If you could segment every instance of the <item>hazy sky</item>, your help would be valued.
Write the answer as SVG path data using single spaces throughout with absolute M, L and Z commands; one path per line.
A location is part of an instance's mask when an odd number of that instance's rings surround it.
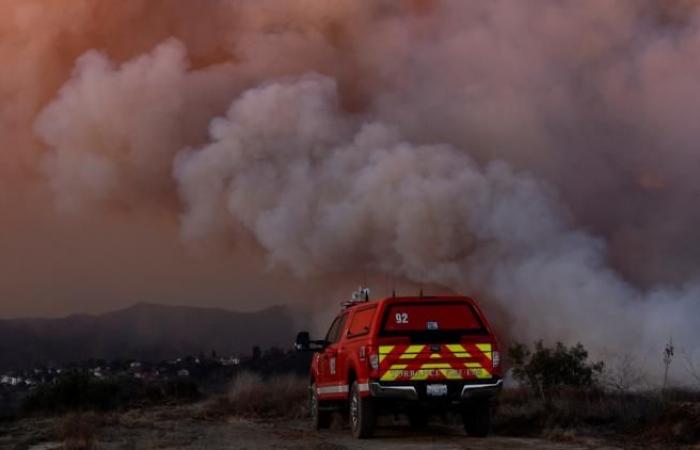
M 326 314 L 365 277 L 387 292 L 390 281 L 478 294 L 509 334 L 522 339 L 581 339 L 602 351 L 640 341 L 652 351 L 671 333 L 691 351 L 697 339 L 700 255 L 698 195 L 700 90 L 700 12 L 697 0 L 488 1 L 434 0 L 381 1 L 149 0 L 6 0 L 0 6 L 0 138 L 0 316 L 52 315 L 110 309 L 140 301 L 215 305 L 247 310 L 275 303 L 303 302 Z

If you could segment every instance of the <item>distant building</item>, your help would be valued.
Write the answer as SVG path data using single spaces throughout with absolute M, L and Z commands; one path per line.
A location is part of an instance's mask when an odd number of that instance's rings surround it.
M 220 357 L 219 362 L 224 366 L 236 366 L 240 364 L 240 358 L 236 357 Z

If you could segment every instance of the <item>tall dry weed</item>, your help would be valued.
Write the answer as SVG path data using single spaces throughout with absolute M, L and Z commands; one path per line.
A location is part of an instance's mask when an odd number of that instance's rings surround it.
M 211 400 L 209 404 L 208 415 L 232 415 L 256 418 L 298 418 L 308 416 L 308 379 L 290 374 L 272 376 L 266 378 L 251 372 L 243 372 L 234 379 L 226 395 Z

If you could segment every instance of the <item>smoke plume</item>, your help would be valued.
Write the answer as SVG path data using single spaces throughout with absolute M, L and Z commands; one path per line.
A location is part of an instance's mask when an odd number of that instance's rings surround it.
M 484 2 L 440 1 L 210 1 L 204 6 L 177 0 L 129 0 L 122 9 L 105 0 L 56 6 L 37 1 L 10 1 L 3 7 L 1 56 L 16 63 L 2 75 L 0 127 L 8 142 L 0 155 L 4 184 L 52 201 L 57 221 L 66 213 L 119 219 L 133 213 L 172 218 L 187 249 L 206 241 L 227 248 L 239 267 L 250 257 L 262 255 L 271 269 L 291 274 L 297 282 L 321 285 L 365 271 L 467 293 L 479 293 L 507 336 L 517 339 L 580 340 L 598 353 L 639 351 L 655 359 L 669 336 L 692 357 L 699 335 L 694 322 L 700 311 L 700 243 L 696 232 L 700 135 L 695 120 L 700 112 L 700 14 L 696 0 L 539 2 L 537 7 L 512 0 Z

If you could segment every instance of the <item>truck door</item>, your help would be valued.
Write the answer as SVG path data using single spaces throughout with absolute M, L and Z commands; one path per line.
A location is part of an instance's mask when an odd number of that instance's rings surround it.
M 325 338 L 327 345 L 321 354 L 319 362 L 320 370 L 318 384 L 318 392 L 319 398 L 326 399 L 342 399 L 346 398 L 349 390 L 345 376 L 345 371 L 341 370 L 342 363 L 341 359 L 345 356 L 342 351 L 339 345 L 346 323 L 348 314 L 345 312 L 336 318 L 329 330 Z

